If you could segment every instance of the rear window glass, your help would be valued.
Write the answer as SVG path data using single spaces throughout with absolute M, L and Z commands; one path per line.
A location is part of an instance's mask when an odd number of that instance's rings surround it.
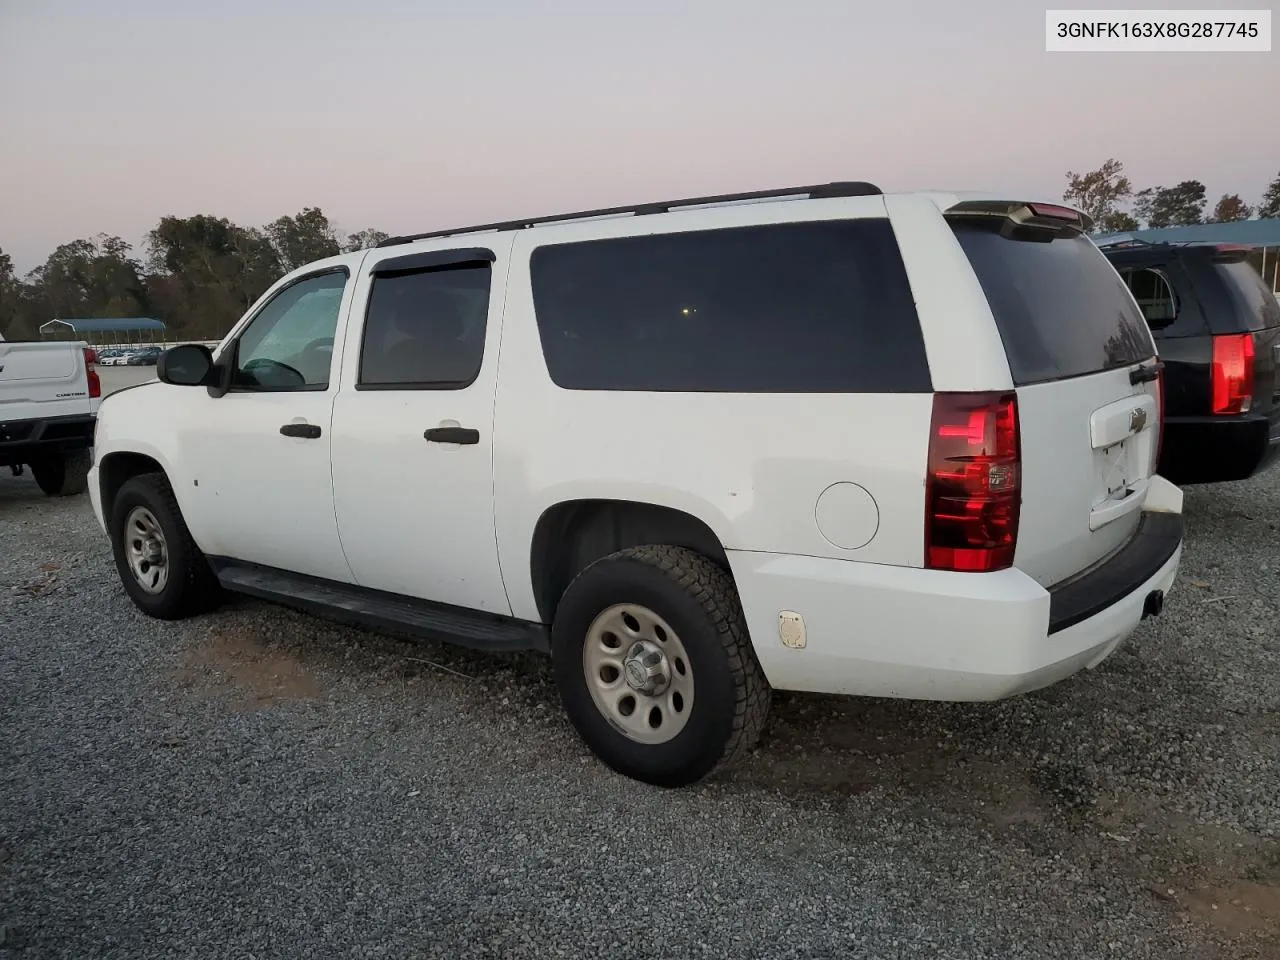
M 887 218 L 768 225 L 609 239 L 539 247 L 531 257 L 532 290 L 542 345 L 552 381 L 567 389 L 754 393 L 873 392 L 929 392 L 931 387 L 923 340 L 903 262 Z
M 1267 286 L 1253 266 L 1246 262 L 1215 265 L 1217 271 L 1224 281 L 1231 298 L 1241 319 L 1249 330 L 1259 330 L 1280 325 L 1280 302 Z
M 1151 333 L 1117 271 L 1087 237 L 1058 238 L 1048 242 L 1008 239 L 986 224 L 953 224 L 953 229 L 978 278 L 991 307 L 1005 349 L 1014 383 L 1024 385 L 1085 375 L 1146 361 L 1156 353 Z

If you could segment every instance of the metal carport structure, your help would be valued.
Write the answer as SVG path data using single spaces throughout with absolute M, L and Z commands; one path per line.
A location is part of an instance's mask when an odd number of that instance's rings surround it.
M 52 319 L 39 327 L 41 339 L 64 340 L 68 339 L 83 340 L 95 345 L 127 343 L 159 342 L 165 339 L 166 327 L 162 320 L 147 317 L 120 318 Z

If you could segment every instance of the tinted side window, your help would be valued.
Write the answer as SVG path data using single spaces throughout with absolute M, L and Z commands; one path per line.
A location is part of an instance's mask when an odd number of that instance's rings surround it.
M 1280 301 L 1271 291 L 1256 270 L 1247 261 L 1227 264 L 1217 264 L 1216 269 L 1224 282 L 1237 314 L 1244 325 L 1243 329 L 1256 331 L 1280 325 Z
M 889 220 L 883 218 L 769 225 L 599 240 L 539 247 L 531 257 L 532 290 L 542 346 L 552 381 L 567 389 L 757 393 L 874 392 L 929 392 L 931 385 L 922 336 L 907 276 Z
M 985 292 L 1002 339 L 1015 385 L 1024 385 L 1089 374 L 1146 361 L 1156 353 L 1151 334 L 1114 267 L 1087 237 L 1059 238 L 1046 242 L 1003 237 L 991 224 L 957 223 L 952 226 Z
M 1121 275 L 1136 299 L 1145 319 L 1150 327 L 1155 330 L 1169 326 L 1177 316 L 1177 302 L 1172 289 L 1164 274 L 1157 270 L 1146 268 L 1132 268 L 1121 271 Z
M 250 322 L 238 339 L 236 368 L 232 388 L 251 390 L 322 390 L 328 388 L 334 340 L 347 273 L 343 271 L 321 274 L 299 280 L 277 293 Z
M 376 276 L 373 282 L 365 321 L 357 387 L 369 389 L 458 389 L 473 383 L 479 372 L 483 356 L 492 269 L 488 263 L 467 265 Z

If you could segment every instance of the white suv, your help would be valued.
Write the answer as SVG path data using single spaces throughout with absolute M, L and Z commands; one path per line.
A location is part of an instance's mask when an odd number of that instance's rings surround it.
M 687 785 L 746 751 L 765 725 L 770 688 L 906 698 L 988 701 L 1044 686 L 1104 660 L 1144 616 L 1158 613 L 1182 555 L 1181 492 L 1154 473 L 1161 426 L 1161 382 L 1154 344 L 1130 292 L 1088 237 L 1085 217 L 1063 206 L 934 193 L 887 195 L 865 183 L 843 183 L 591 212 L 405 237 L 297 269 L 270 288 L 215 350 L 182 345 L 161 356 L 157 382 L 120 391 L 102 403 L 90 492 L 128 594 L 146 614 L 175 619 L 208 608 L 223 588 L 361 623 L 496 650 L 549 650 L 567 714 L 587 744 L 613 769 L 654 784 Z

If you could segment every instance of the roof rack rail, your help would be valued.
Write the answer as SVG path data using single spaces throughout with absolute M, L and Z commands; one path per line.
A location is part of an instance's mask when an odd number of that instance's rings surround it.
M 639 204 L 441 230 L 388 238 L 378 243 L 378 247 L 398 245 L 425 239 L 472 233 L 521 229 L 546 224 L 576 220 L 629 215 L 637 216 L 668 212 L 674 208 L 791 198 L 825 199 L 830 198 L 882 195 L 883 191 L 871 183 L 856 181 L 803 186 Z
M 1127 248 L 1150 247 L 1156 245 L 1160 242 L 1154 242 L 1126 235 L 1099 238 L 1095 243 L 1100 249 L 1111 248 Z

